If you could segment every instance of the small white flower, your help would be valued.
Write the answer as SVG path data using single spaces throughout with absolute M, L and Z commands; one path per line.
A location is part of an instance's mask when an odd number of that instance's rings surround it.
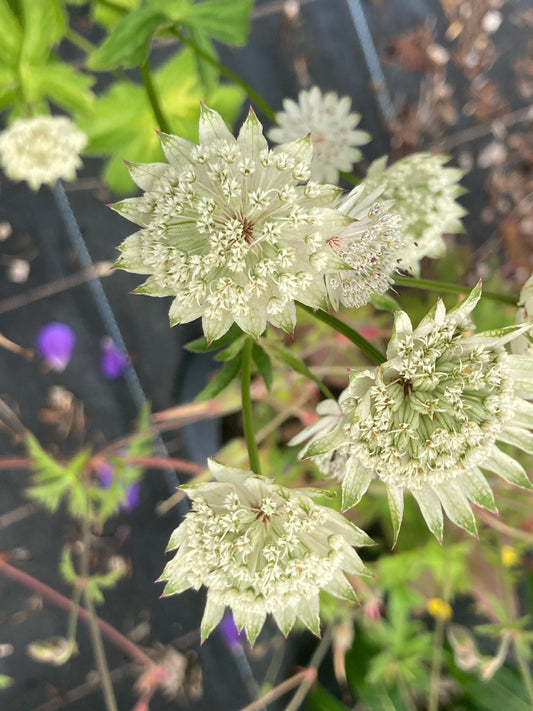
M 369 574 L 353 547 L 371 544 L 367 535 L 334 510 L 314 503 L 311 497 L 322 492 L 306 489 L 289 489 L 275 484 L 273 480 L 209 460 L 209 467 L 217 481 L 185 487 L 193 503 L 192 509 L 171 536 L 168 549 L 177 549 L 176 555 L 165 567 L 161 579 L 167 582 L 163 595 L 180 593 L 189 588 L 198 589 L 204 584 L 207 588 L 207 600 L 201 626 L 201 635 L 204 640 L 220 621 L 227 606 L 231 608 L 238 628 L 245 629 L 248 639 L 253 643 L 261 630 L 267 614 L 271 613 L 285 636 L 299 617 L 315 634 L 319 634 L 319 590 L 323 589 L 340 598 L 355 600 L 355 594 L 344 573 Z
M 299 91 L 298 103 L 290 99 L 284 99 L 283 104 L 284 111 L 276 114 L 276 120 L 279 126 L 270 130 L 268 135 L 271 140 L 278 143 L 294 140 L 309 132 L 313 147 L 312 174 L 313 180 L 337 183 L 340 171 L 351 171 L 353 164 L 361 159 L 361 152 L 355 147 L 366 144 L 371 138 L 368 133 L 355 129 L 361 118 L 359 114 L 351 113 L 351 99 L 346 96 L 341 98 L 334 92 L 323 94 L 317 86 L 311 89 Z
M 399 213 L 403 223 L 404 243 L 401 250 L 399 268 L 419 274 L 420 262 L 423 257 L 437 258 L 445 252 L 444 234 L 463 231 L 460 219 L 466 211 L 456 202 L 456 198 L 464 191 L 458 183 L 463 174 L 460 169 L 443 166 L 450 159 L 445 156 L 426 153 L 414 153 L 386 167 L 387 160 L 385 156 L 373 162 L 368 171 L 364 181 L 369 191 L 382 188 L 381 200 L 394 200 L 394 210 Z
M 400 216 L 392 210 L 393 200 L 381 200 L 382 188 L 369 192 L 363 184 L 353 189 L 339 204 L 339 210 L 351 218 L 352 223 L 328 242 L 337 255 L 351 268 L 339 270 L 326 276 L 329 297 L 334 309 L 338 309 L 339 301 L 349 307 L 359 307 L 369 302 L 372 294 L 382 294 L 386 292 L 393 281 L 392 275 L 397 268 L 401 259 L 403 236 Z
M 481 284 L 462 303 L 447 313 L 441 300 L 414 330 L 405 312 L 396 312 L 394 332 L 387 351 L 387 361 L 375 369 L 352 373 L 349 385 L 339 398 L 340 413 L 336 422 L 330 405 L 323 430 L 316 424 L 306 433 L 312 437 L 300 456 L 323 455 L 319 463 L 324 472 L 335 474 L 342 480 L 344 509 L 359 501 L 375 476 L 385 484 L 396 536 L 402 520 L 404 491 L 413 494 L 431 531 L 440 539 L 443 527 L 442 507 L 453 522 L 474 534 L 476 529 L 470 502 L 495 511 L 493 494 L 481 470 L 493 472 L 512 483 L 527 488 L 531 486 L 522 466 L 497 446 L 497 441 L 509 444 L 533 454 L 533 404 L 524 398 L 533 398 L 533 356 L 510 355 L 503 347 L 529 328 L 531 324 L 471 335 L 462 332 L 481 294 Z
M 203 106 L 200 119 L 200 144 L 196 145 L 176 136 L 161 134 L 161 141 L 169 164 L 129 164 L 130 174 L 146 194 L 115 204 L 116 210 L 143 228 L 125 240 L 117 266 L 131 272 L 152 275 L 136 292 L 157 296 L 175 295 L 169 314 L 172 324 L 188 322 L 201 316 L 205 335 L 210 340 L 219 339 L 235 321 L 246 332 L 257 337 L 266 329 L 267 321 L 291 333 L 296 320 L 295 299 L 315 308 L 329 306 L 324 274 L 343 265 L 326 241 L 344 228 L 351 220 L 334 207 L 339 191 L 336 187 L 310 181 L 311 144 L 308 136 L 269 151 L 260 122 L 251 110 L 236 140 L 218 113 Z
M 82 164 L 80 154 L 87 142 L 87 137 L 69 118 L 62 116 L 43 116 L 17 119 L 6 129 L 0 133 L 0 162 L 5 173 L 11 180 L 18 181 L 25 180 L 33 190 L 37 190 L 44 184 L 52 186 L 58 179 L 75 180 L 76 171 Z

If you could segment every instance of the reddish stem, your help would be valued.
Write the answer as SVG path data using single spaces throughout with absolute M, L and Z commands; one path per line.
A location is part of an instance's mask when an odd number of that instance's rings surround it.
M 170 468 L 194 475 L 202 473 L 205 467 L 196 463 L 181 459 L 175 458 L 152 456 L 146 456 L 127 455 L 118 457 L 127 464 L 138 465 L 149 467 L 168 469 Z
M 33 590 L 60 608 L 69 611 L 74 607 L 71 600 L 32 576 L 9 564 L 6 559 L 8 554 L 2 553 L 0 557 L 0 572 L 28 588 Z M 145 667 L 152 667 L 156 666 L 150 658 L 133 643 L 108 623 L 97 617 L 97 623 L 103 635 L 131 658 Z M 90 617 L 89 612 L 84 608 L 78 605 L 77 614 L 84 622 L 88 622 Z
M 18 469 L 23 468 L 30 469 L 34 467 L 34 462 L 31 458 L 27 457 L 0 457 L 0 469 Z

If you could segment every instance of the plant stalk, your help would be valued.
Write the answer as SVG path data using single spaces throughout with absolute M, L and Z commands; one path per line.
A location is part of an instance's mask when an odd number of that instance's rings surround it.
M 148 60 L 140 66 L 141 76 L 146 92 L 148 98 L 154 114 L 155 118 L 160 130 L 165 133 L 171 133 L 171 127 L 164 114 L 157 93 L 153 80 Z
M 251 368 L 253 341 L 253 338 L 248 338 L 243 348 L 242 354 L 241 373 L 241 386 L 242 408 L 243 428 L 248 451 L 250 467 L 254 473 L 260 475 L 261 471 L 259 453 L 255 437 L 252 408 L 251 391 Z
M 423 279 L 407 276 L 394 275 L 394 285 L 412 287 L 432 291 L 457 294 L 465 294 L 470 291 L 470 287 L 452 283 L 435 280 Z M 505 304 L 516 306 L 518 302 L 518 297 L 501 294 L 486 290 L 482 290 L 482 297 Z
M 304 304 L 298 303 L 298 307 L 316 319 L 321 321 L 348 338 L 353 343 L 361 349 L 372 361 L 378 365 L 382 364 L 387 360 L 386 356 L 364 337 L 354 329 L 336 317 L 320 309 L 315 311 L 310 307 Z
M 440 681 L 442 662 L 442 656 L 444 637 L 444 633 L 446 621 L 441 617 L 435 617 L 435 628 L 433 638 L 433 649 L 430 678 L 430 688 L 428 706 L 428 711 L 438 711 L 439 701 L 439 695 Z

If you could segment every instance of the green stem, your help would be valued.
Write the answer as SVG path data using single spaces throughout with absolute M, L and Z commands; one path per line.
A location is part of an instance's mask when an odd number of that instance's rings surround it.
M 102 686 L 107 711 L 118 711 L 118 707 L 116 701 L 112 684 L 97 616 L 93 601 L 85 583 L 84 593 L 84 597 L 89 617 L 89 626 L 93 650 Z M 85 517 L 83 519 L 83 547 L 81 559 L 81 580 L 88 581 L 89 577 L 90 531 L 90 520 L 91 508 L 89 498 L 87 494 Z
M 443 643 L 444 639 L 445 621 L 442 617 L 436 617 L 435 628 L 433 638 L 433 649 L 431 669 L 430 680 L 430 689 L 428 705 L 428 711 L 438 711 L 439 701 L 439 693 L 442 659 Z
M 187 45 L 200 57 L 208 62 L 213 66 L 224 76 L 242 87 L 246 92 L 253 104 L 261 110 L 263 114 L 273 121 L 275 121 L 275 113 L 266 100 L 256 91 L 239 75 L 224 65 L 200 47 L 188 36 L 175 27 L 172 31 L 178 39 L 183 43 Z
M 259 455 L 258 449 L 255 437 L 252 412 L 251 387 L 251 368 L 253 341 L 253 338 L 248 338 L 243 348 L 242 354 L 241 373 L 241 386 L 242 408 L 243 427 L 248 451 L 250 467 L 254 473 L 260 475 L 261 471 Z
M 423 279 L 407 276 L 401 276 L 397 275 L 393 277 L 395 285 L 413 287 L 432 291 L 459 294 L 464 294 L 470 291 L 469 287 L 458 284 L 435 280 Z M 495 301 L 516 306 L 518 302 L 518 298 L 514 296 L 500 294 L 492 291 L 482 290 L 482 297 Z
M 298 303 L 298 307 L 310 315 L 328 325 L 338 332 L 345 336 L 353 343 L 361 349 L 372 361 L 378 365 L 382 364 L 387 360 L 386 356 L 358 332 L 336 317 L 324 311 L 319 309 L 315 311 L 310 307 L 304 304 Z
M 72 606 L 69 611 L 67 631 L 67 638 L 70 643 L 74 643 L 76 638 L 77 622 L 78 621 L 79 607 L 82 591 L 80 587 L 76 585 L 72 599 Z
M 67 27 L 65 34 L 66 39 L 76 46 L 82 50 L 87 54 L 89 54 L 95 49 L 95 45 L 73 29 L 69 27 Z
M 529 664 L 521 644 L 515 638 L 514 643 L 514 648 L 522 678 L 527 690 L 533 709 L 533 680 Z
M 165 133 L 171 133 L 170 125 L 165 116 L 162 110 L 154 83 L 153 82 L 148 60 L 140 66 L 142 80 L 157 123 L 161 131 Z

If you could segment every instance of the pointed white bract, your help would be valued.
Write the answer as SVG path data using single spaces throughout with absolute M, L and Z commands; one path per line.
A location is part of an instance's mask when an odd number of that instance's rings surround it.
M 271 479 L 209 460 L 209 465 L 216 481 L 185 487 L 192 502 L 192 509 L 170 538 L 169 549 L 177 549 L 176 555 L 165 568 L 160 580 L 167 581 L 163 595 L 179 593 L 189 588 L 207 587 L 207 603 L 201 626 L 201 635 L 204 640 L 220 621 L 226 607 L 230 607 L 238 629 L 245 629 L 248 639 L 253 643 L 261 630 L 267 614 L 271 613 L 285 636 L 298 618 L 315 633 L 319 635 L 319 590 L 323 589 L 339 597 L 355 600 L 355 594 L 344 573 L 369 574 L 353 547 L 372 544 L 369 537 L 334 510 L 317 504 L 311 499 L 320 491 L 305 489 L 288 489 L 277 484 Z
M 291 333 L 296 322 L 295 299 L 315 308 L 328 306 L 324 274 L 342 264 L 327 242 L 351 221 L 335 207 L 339 188 L 310 181 L 311 142 L 308 136 L 270 151 L 255 113 L 250 112 L 235 140 L 218 113 L 203 106 L 200 121 L 200 144 L 196 145 L 176 136 L 161 134 L 161 141 L 169 164 L 128 164 L 132 177 L 145 192 L 143 197 L 128 199 L 114 205 L 114 209 L 143 228 L 125 240 L 117 266 L 131 272 L 151 275 L 136 292 L 157 296 L 175 295 L 170 311 L 171 324 L 188 322 L 202 316 L 204 333 L 210 341 L 221 337 L 235 321 L 244 332 L 257 337 L 264 331 L 268 322 Z
M 522 466 L 498 447 L 497 442 L 512 444 L 527 452 L 533 451 L 533 405 L 527 400 L 533 397 L 533 356 L 508 354 L 504 346 L 531 327 L 531 323 L 478 334 L 465 333 L 464 327 L 471 327 L 470 315 L 481 295 L 480 283 L 465 300 L 448 313 L 440 300 L 415 329 L 405 312 L 396 312 L 394 331 L 387 350 L 387 361 L 375 369 L 351 373 L 350 383 L 339 399 L 339 409 L 335 415 L 333 404 L 328 404 L 322 428 L 318 422 L 299 436 L 299 441 L 311 435 L 300 456 L 315 456 L 324 473 L 336 475 L 342 482 L 344 509 L 357 504 L 374 478 L 381 480 L 387 488 L 391 513 L 396 535 L 401 523 L 405 490 L 413 494 L 430 529 L 440 540 L 443 526 L 442 508 L 451 520 L 471 533 L 477 531 L 470 503 L 495 511 L 491 489 L 482 470 L 495 473 L 512 484 L 532 488 Z
M 76 179 L 76 171 L 82 164 L 80 154 L 87 144 L 87 137 L 68 117 L 43 115 L 30 118 L 18 118 L 6 129 L 0 133 L 0 163 L 7 176 L 14 181 L 26 181 L 32 190 L 36 191 L 44 184 L 53 186 L 58 179 L 71 180 Z
M 383 294 L 388 290 L 393 280 L 393 274 L 401 262 L 403 242 L 402 222 L 400 216 L 393 209 L 393 201 L 380 199 L 383 188 L 369 192 L 363 184 L 355 188 L 339 202 L 339 210 L 351 218 L 351 224 L 329 241 L 330 246 L 345 263 L 347 268 L 326 275 L 326 282 L 331 303 L 334 309 L 338 309 L 339 302 L 349 307 L 359 307 L 369 302 L 373 294 Z
M 335 184 L 339 178 L 339 171 L 351 172 L 353 164 L 359 161 L 362 156 L 357 147 L 368 143 L 371 139 L 369 133 L 355 129 L 361 118 L 359 114 L 351 112 L 351 99 L 346 96 L 341 98 L 334 92 L 323 94 L 317 86 L 307 90 L 301 90 L 297 102 L 286 98 L 283 102 L 283 111 L 276 114 L 276 120 L 279 126 L 269 130 L 268 137 L 277 144 L 294 140 L 307 133 L 310 134 L 313 147 L 313 158 L 311 166 L 312 179 Z
M 443 254 L 445 250 L 443 235 L 462 231 L 461 217 L 465 214 L 465 210 L 457 203 L 456 198 L 464 192 L 459 183 L 463 173 L 459 168 L 445 167 L 449 157 L 420 152 L 407 156 L 387 167 L 387 160 L 385 156 L 374 161 L 371 165 L 363 182 L 369 191 L 383 189 L 381 200 L 394 200 L 394 210 L 401 216 L 405 238 L 401 251 L 399 267 L 418 275 L 420 270 L 420 262 L 423 257 L 437 258 Z

